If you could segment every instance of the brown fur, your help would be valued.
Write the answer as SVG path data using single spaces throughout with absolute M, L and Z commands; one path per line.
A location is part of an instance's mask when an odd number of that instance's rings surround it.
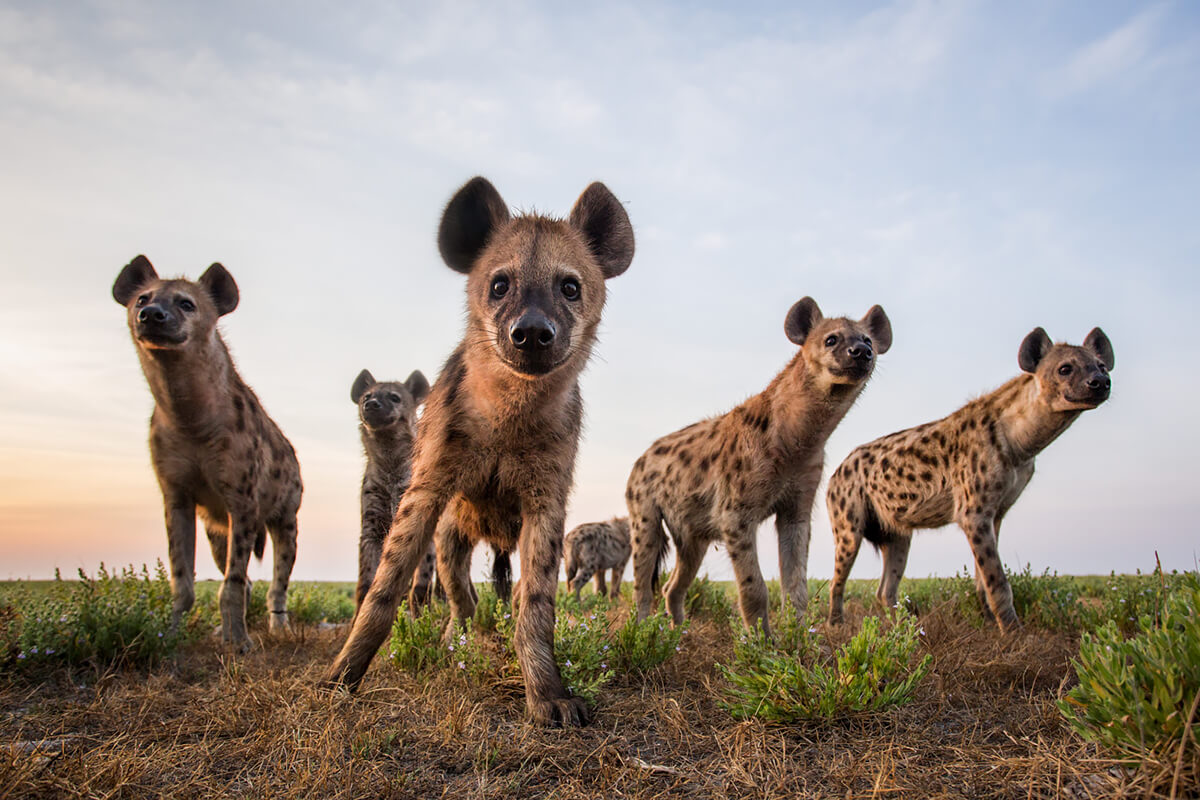
M 244 620 L 250 584 L 246 571 L 251 551 L 261 558 L 268 531 L 273 541 L 274 571 L 268 598 L 271 630 L 287 628 L 286 592 L 296 553 L 296 515 L 303 490 L 294 450 L 237 372 L 217 327 L 218 318 L 236 308 L 239 298 L 236 284 L 223 266 L 214 263 L 197 281 L 160 279 L 148 259 L 139 255 L 119 273 L 112 290 L 114 299 L 127 308 L 128 323 L 155 405 L 150 424 L 150 447 L 153 466 L 164 496 L 173 598 L 173 616 L 176 626 L 193 604 L 196 512 L 202 516 L 215 562 L 224 575 L 219 597 L 223 640 L 244 651 L 251 645 Z
M 806 297 L 792 307 L 785 321 L 785 332 L 801 349 L 764 391 L 722 416 L 707 419 L 657 440 L 636 462 L 629 478 L 626 495 L 633 535 L 634 589 L 639 619 L 652 613 L 658 570 L 668 544 L 662 528 L 664 521 L 677 545 L 678 561 L 664 592 L 674 622 L 682 623 L 684 598 L 711 541 L 724 541 L 733 564 L 743 619 L 748 626 L 760 625 L 768 632 L 767 593 L 758 562 L 755 539 L 760 522 L 774 514 L 778 533 L 782 584 L 792 603 L 801 611 L 807 607 L 806 570 L 812 502 L 822 473 L 825 441 L 858 396 L 874 368 L 874 354 L 888 351 L 892 337 L 887 315 L 875 305 L 861 321 L 823 317 L 814 300 Z
M 831 476 L 826 497 L 836 544 L 835 574 L 830 587 L 830 622 L 842 620 L 844 586 L 864 537 L 883 553 L 884 569 L 876 597 L 887 606 L 895 606 L 913 531 L 956 522 L 965 532 L 975 558 L 975 583 L 984 611 L 1007 630 L 1019 624 L 997 546 L 1001 521 L 1034 475 L 1034 457 L 1060 435 L 1084 411 L 1106 401 L 1111 386 L 1108 371 L 1115 363 L 1110 342 L 1098 327 L 1089 334 L 1082 347 L 1053 343 L 1040 327 L 1028 335 L 1019 350 L 1019 364 L 1026 372 L 941 420 L 888 435 L 855 449 Z
M 576 527 L 566 534 L 564 545 L 564 561 L 568 588 L 574 593 L 577 602 L 580 598 L 580 589 L 595 574 L 596 594 L 603 595 L 607 592 L 612 599 L 619 598 L 623 575 L 631 554 L 629 520 L 623 517 L 604 522 L 586 523 Z M 605 588 L 605 569 L 612 569 L 612 582 L 611 591 Z
M 448 360 L 427 401 L 414 450 L 413 479 L 401 502 L 386 541 L 380 566 L 347 641 L 328 673 L 328 683 L 357 686 L 388 631 L 418 562 L 436 533 L 438 575 L 449 596 L 453 626 L 472 617 L 475 603 L 469 588 L 469 558 L 473 544 L 484 539 L 505 553 L 519 549 L 522 569 L 514 641 L 525 682 L 528 712 L 539 723 L 581 724 L 587 720 L 587 706 L 565 689 L 553 655 L 554 607 L 567 495 L 571 486 L 582 413 L 578 376 L 590 356 L 605 299 L 605 280 L 625 271 L 633 256 L 633 232 L 622 206 L 602 184 L 594 183 L 579 197 L 567 222 L 530 214 L 511 218 L 501 197 L 487 180 L 475 177 L 459 191 L 446 207 L 439 231 L 439 248 L 448 266 L 467 274 L 468 321 L 464 338 Z

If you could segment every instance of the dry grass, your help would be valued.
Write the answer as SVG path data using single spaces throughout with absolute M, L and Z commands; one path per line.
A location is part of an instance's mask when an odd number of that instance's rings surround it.
M 695 620 L 683 652 L 643 680 L 618 678 L 602 692 L 593 724 L 581 730 L 541 730 L 526 724 L 519 678 L 476 686 L 448 670 L 414 678 L 377 659 L 358 695 L 315 690 L 314 685 L 335 654 L 345 632 L 305 628 L 289 638 L 263 637 L 262 646 L 243 659 L 226 656 L 215 642 L 201 642 L 151 672 L 85 676 L 51 675 L 37 685 L 11 679 L 0 688 L 0 798 L 232 797 L 678 798 L 875 797 L 1166 797 L 1171 778 L 1122 769 L 1068 732 L 1053 703 L 1074 677 L 1068 661 L 1078 650 L 1071 636 L 1030 628 L 1007 638 L 935 610 L 924 617 L 924 646 L 933 657 L 932 670 L 910 705 L 880 715 L 791 726 L 733 721 L 720 705 L 722 681 L 714 665 L 732 651 L 728 630 Z M 851 625 L 833 635 L 840 640 L 857 628 L 854 608 Z M 1196 796 L 1197 786 L 1183 786 L 1179 796 Z

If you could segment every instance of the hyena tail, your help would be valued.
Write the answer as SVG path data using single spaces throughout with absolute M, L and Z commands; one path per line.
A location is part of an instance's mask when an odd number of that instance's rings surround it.
M 494 556 L 492 568 L 492 584 L 497 597 L 507 603 L 512 601 L 512 572 L 510 554 L 497 548 L 493 548 Z
M 567 552 L 564 568 L 567 586 L 569 590 L 578 568 L 578 566 L 575 560 L 573 548 Z
M 260 560 L 263 558 L 267 536 L 267 531 L 265 527 L 260 529 L 256 537 L 253 551 L 256 559 Z

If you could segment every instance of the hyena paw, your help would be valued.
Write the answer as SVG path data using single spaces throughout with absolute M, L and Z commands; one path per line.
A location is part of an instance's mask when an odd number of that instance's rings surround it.
M 231 632 L 223 629 L 221 637 L 223 643 L 235 652 L 241 654 L 246 654 L 252 649 L 253 644 L 250 638 L 245 631 Z
M 291 631 L 287 611 L 282 612 L 271 612 L 269 616 L 269 630 L 273 633 L 287 634 Z
M 581 698 L 573 696 L 549 699 L 529 699 L 528 704 L 531 719 L 536 724 L 547 727 L 580 727 L 586 725 L 590 720 L 590 712 L 586 704 Z

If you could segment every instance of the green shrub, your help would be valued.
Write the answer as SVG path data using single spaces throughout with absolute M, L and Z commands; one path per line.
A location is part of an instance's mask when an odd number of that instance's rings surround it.
M 935 577 L 904 580 L 901 603 L 911 614 L 925 614 L 938 607 L 945 607 L 973 621 L 981 622 L 982 618 L 972 576 L 965 571 L 955 573 L 954 577 Z
M 481 632 L 493 632 L 497 630 L 499 620 L 506 614 L 510 614 L 511 610 L 510 606 L 499 598 L 490 582 L 481 585 L 478 590 L 478 598 L 473 623 L 474 630 Z
M 393 625 L 389 644 L 388 659 L 398 667 L 414 674 L 433 667 L 446 664 L 449 660 L 449 652 L 442 642 L 448 616 L 446 606 L 435 601 L 425 605 L 416 617 L 409 614 L 406 601 L 401 603 L 396 619 Z
M 669 615 L 663 611 L 638 622 L 636 613 L 631 613 L 626 620 L 612 635 L 611 661 L 624 673 L 644 674 L 666 661 L 681 649 L 682 637 L 687 633 L 687 624 L 673 628 Z
M 1159 620 L 1167 597 L 1172 588 L 1180 584 L 1181 577 L 1177 572 L 1165 576 L 1158 566 L 1149 574 L 1121 575 L 1111 574 L 1105 581 L 1099 596 L 1100 604 L 1097 613 L 1098 623 L 1113 621 L 1125 636 L 1131 636 L 1140 629 L 1139 621 L 1146 616 Z
M 1126 640 L 1117 621 L 1111 619 L 1093 633 L 1083 633 L 1078 660 L 1072 661 L 1080 681 L 1058 705 L 1071 727 L 1084 738 L 1098 742 L 1117 755 L 1131 761 L 1159 760 L 1173 763 L 1181 745 L 1191 709 L 1200 690 L 1200 579 L 1194 571 L 1183 577 L 1165 599 L 1161 615 L 1142 614 L 1137 634 Z M 1192 772 L 1200 775 L 1200 734 L 1194 721 L 1188 735 Z
M 348 621 L 354 616 L 354 605 L 353 588 L 345 585 L 334 585 L 304 582 L 292 585 L 288 590 L 287 607 L 291 621 L 308 624 L 323 622 L 335 623 Z M 266 589 L 264 585 L 263 596 L 263 613 L 265 613 L 265 595 Z M 259 587 L 267 582 L 259 582 L 254 588 L 256 594 Z
M 560 611 L 556 616 L 554 647 L 556 660 L 565 686 L 573 693 L 593 704 L 601 688 L 610 681 L 614 673 L 609 664 L 610 645 L 607 640 L 607 622 L 604 616 L 593 613 L 577 617 Z
M 6 662 L 21 669 L 42 668 L 53 665 L 106 667 L 111 666 L 152 666 L 171 654 L 189 636 L 187 627 L 177 630 L 172 627 L 172 602 L 170 585 L 163 565 L 159 562 L 153 575 L 144 565 L 139 573 L 133 566 L 110 573 L 102 563 L 93 579 L 80 568 L 78 581 L 64 581 L 56 569 L 55 581 L 43 591 L 13 594 L 5 632 L 7 655 L 0 653 Z
M 1093 628 L 1096 623 L 1096 613 L 1092 608 L 1082 604 L 1078 585 L 1074 578 L 1051 573 L 1047 568 L 1041 575 L 1033 575 L 1030 565 L 1026 564 L 1021 572 L 1012 572 L 1008 576 L 1013 595 L 1013 604 L 1018 617 L 1026 624 L 1057 630 L 1075 631 Z
M 884 627 L 878 617 L 865 617 L 861 631 L 829 657 L 822 656 L 818 643 L 808 638 L 794 644 L 800 654 L 781 651 L 758 631 L 748 632 L 735 640 L 734 664 L 719 666 L 730 685 L 724 705 L 738 720 L 754 717 L 783 723 L 816 718 L 829 719 L 853 713 L 876 711 L 906 703 L 918 683 L 928 671 L 931 655 L 916 659 L 920 630 L 914 618 L 900 611 L 894 623 Z M 814 636 L 804 628 L 804 637 Z
M 734 614 L 726 587 L 712 580 L 706 575 L 692 582 L 685 595 L 685 612 L 688 617 L 705 618 L 721 625 L 725 625 Z

